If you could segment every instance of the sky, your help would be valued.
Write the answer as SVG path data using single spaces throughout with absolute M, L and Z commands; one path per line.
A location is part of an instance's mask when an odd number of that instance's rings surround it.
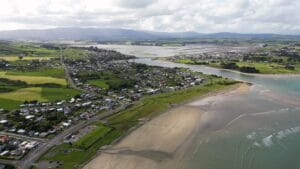
M 41 29 L 63 27 L 79 27 L 120 28 L 155 31 L 174 32 L 193 31 L 202 33 L 225 32 L 248 33 L 268 33 L 291 34 L 300 34 L 300 0 L 0 0 L 0 30 L 33 29 Z

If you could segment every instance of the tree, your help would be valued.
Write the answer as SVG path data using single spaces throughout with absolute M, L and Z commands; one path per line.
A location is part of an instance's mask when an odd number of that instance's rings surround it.
M 18 58 L 20 59 L 18 60 L 22 60 L 24 58 L 24 54 L 20 54 Z

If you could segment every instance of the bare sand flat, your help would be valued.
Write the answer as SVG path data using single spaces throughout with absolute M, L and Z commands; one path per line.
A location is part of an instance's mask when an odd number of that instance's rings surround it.
M 197 103 L 194 107 L 192 103 L 188 103 L 181 106 L 170 110 L 153 119 L 131 133 L 128 136 L 112 147 L 102 150 L 100 154 L 86 165 L 83 169 L 162 169 L 171 168 L 169 169 L 181 168 L 179 161 L 183 159 L 185 150 L 187 147 L 187 142 L 192 139 L 193 135 L 196 133 L 201 121 L 202 116 L 205 112 L 200 109 Z M 242 86 L 230 94 L 237 94 L 245 92 L 247 90 L 247 86 Z M 226 92 L 212 97 L 214 100 L 218 97 L 229 93 Z M 201 99 L 205 102 L 205 98 Z M 176 162 L 176 161 L 178 161 L 178 166 Z
M 86 165 L 83 169 L 152 169 L 157 167 L 157 165 L 172 158 L 182 143 L 186 141 L 201 117 L 202 113 L 198 108 L 191 106 L 180 106 L 182 107 L 175 108 L 161 115 L 142 126 L 130 134 L 114 147 L 101 153 L 102 154 Z

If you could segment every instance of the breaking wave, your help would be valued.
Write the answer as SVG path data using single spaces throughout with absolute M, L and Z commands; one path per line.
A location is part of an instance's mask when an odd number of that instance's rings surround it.
M 252 132 L 248 135 L 245 137 L 250 140 L 254 140 L 253 145 L 257 147 L 261 147 L 262 146 L 266 147 L 270 147 L 276 143 L 276 142 L 288 137 L 295 134 L 300 133 L 300 126 L 296 126 L 298 127 L 294 127 L 283 130 L 273 133 L 266 137 L 259 137 L 258 133 L 254 132 Z

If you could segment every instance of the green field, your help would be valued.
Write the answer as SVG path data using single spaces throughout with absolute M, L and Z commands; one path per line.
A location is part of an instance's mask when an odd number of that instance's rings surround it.
M 260 73 L 265 74 L 277 74 L 300 73 L 300 65 L 297 65 L 295 69 L 296 70 L 291 70 L 287 69 L 282 65 L 281 65 L 274 63 L 254 62 L 256 63 L 241 62 L 237 62 L 237 65 L 240 66 L 246 66 L 255 67 Z
M 195 62 L 190 59 L 177 59 L 176 61 L 177 63 L 188 64 L 195 64 Z
M 62 162 L 62 166 L 58 167 L 61 169 L 67 169 L 79 167 L 80 165 L 89 160 L 96 154 L 100 147 L 110 144 L 113 141 L 121 136 L 120 132 L 116 130 L 112 130 L 112 131 L 108 133 L 105 137 L 97 141 L 91 146 L 87 149 L 83 149 L 77 148 L 69 144 L 62 144 L 53 148 L 41 158 L 41 160 L 58 161 Z
M 91 84 L 102 88 L 105 89 L 120 89 L 124 88 L 131 87 L 135 84 L 135 81 L 128 79 L 124 73 L 124 77 L 119 77 L 122 75 L 118 75 L 110 71 L 102 71 L 100 72 L 94 73 L 84 72 L 80 72 L 79 74 L 79 78 L 83 81 Z
M 10 75 L 9 73 L 5 72 L 0 72 L 0 77 L 12 80 L 18 80 L 26 82 L 28 84 L 40 84 L 51 83 L 65 86 L 67 85 L 67 81 L 65 79 L 61 78 L 57 78 L 42 76 L 37 76 L 25 75 L 21 75 L 21 73 L 18 75 Z
M 4 56 L 0 56 L 0 59 L 4 59 L 3 60 L 11 62 L 11 61 L 26 60 L 51 60 L 49 59 L 53 58 L 55 57 L 50 57 L 42 56 L 44 57 L 32 56 L 26 56 L 21 59 L 17 56 L 12 55 L 14 56 L 12 56 L 6 55 Z
M 60 100 L 69 99 L 78 94 L 80 94 L 80 92 L 76 90 L 68 88 L 49 88 L 43 87 L 41 93 L 42 97 L 48 100 L 49 101 L 56 101 Z
M 38 68 L 40 69 L 28 70 L 24 71 L 20 71 L 14 70 L 6 71 L 6 75 L 24 76 L 41 76 L 57 78 L 65 78 L 65 73 L 63 68 Z
M 40 56 L 57 57 L 58 52 L 56 50 L 44 48 L 37 44 L 31 43 L 22 43 L 20 42 L 16 43 L 12 42 L 14 43 L 0 43 L 0 54 L 1 56 L 6 55 L 18 55 L 22 54 L 26 56 L 38 57 Z
M 79 49 L 67 48 L 63 50 L 63 55 L 64 55 L 66 59 L 78 59 L 83 58 L 87 56 L 88 52 L 87 50 Z
M 87 83 L 101 88 L 104 89 L 109 89 L 109 86 L 105 81 L 101 80 L 88 80 Z
M 0 109 L 11 110 L 13 110 L 19 108 L 19 105 L 23 103 L 22 101 L 18 101 L 9 99 L 6 99 L 0 98 Z
M 97 141 L 104 137 L 109 132 L 113 129 L 112 128 L 102 125 L 98 125 L 97 127 L 74 143 L 74 146 L 85 149 L 88 149 L 90 147 Z
M 8 110 L 17 109 L 22 102 L 27 101 L 31 101 L 35 100 L 40 101 L 55 101 L 59 100 L 68 99 L 80 93 L 79 91 L 73 89 L 65 88 L 56 88 L 36 87 L 30 87 L 28 88 L 24 88 L 13 91 L 12 92 L 0 93 L 0 108 L 3 108 Z
M 32 87 L 30 88 L 25 88 L 17 90 L 12 92 L 4 93 L 0 93 L 0 98 L 9 100 L 22 101 L 28 100 L 28 101 L 32 100 L 47 101 L 47 99 L 43 98 L 41 92 L 42 94 L 42 88 L 40 87 Z
M 253 67 L 257 69 L 261 74 L 296 74 L 300 73 L 300 64 L 296 64 L 295 66 L 295 70 L 286 69 L 284 65 L 281 65 L 276 63 L 258 62 L 246 62 L 240 61 L 235 63 L 240 67 Z M 174 62 L 178 63 L 196 65 L 206 65 L 211 67 L 220 68 L 221 68 L 221 62 L 219 61 L 213 62 L 209 62 L 206 64 L 203 63 L 205 62 L 198 62 L 200 63 L 190 60 L 192 59 L 179 59 Z

